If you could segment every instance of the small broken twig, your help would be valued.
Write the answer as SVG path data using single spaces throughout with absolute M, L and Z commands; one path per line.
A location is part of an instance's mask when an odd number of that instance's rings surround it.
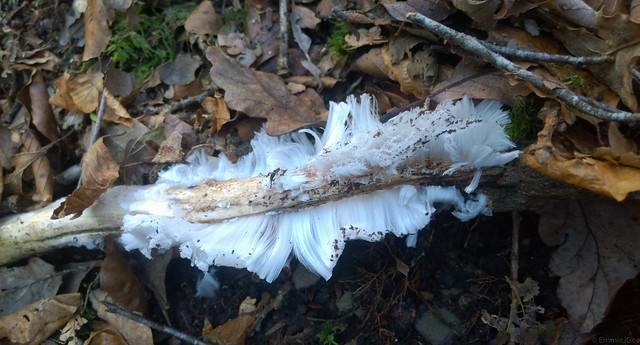
M 211 343 L 202 341 L 190 335 L 165 325 L 160 324 L 154 321 L 148 319 L 140 315 L 132 313 L 112 303 L 107 302 L 103 301 L 102 303 L 108 308 L 107 310 L 108 312 L 118 314 L 147 326 L 158 331 L 171 335 L 187 343 L 197 345 L 210 345 Z
M 603 120 L 626 122 L 640 121 L 640 113 L 633 113 L 622 111 L 611 111 L 605 105 L 595 101 L 591 104 L 584 101 L 581 96 L 567 89 L 561 88 L 556 88 L 552 89 L 546 86 L 544 79 L 525 69 L 519 67 L 501 55 L 489 49 L 486 45 L 476 38 L 452 29 L 433 20 L 423 15 L 413 12 L 407 14 L 408 19 L 426 28 L 442 38 L 463 49 L 483 59 L 496 67 L 508 72 L 516 79 L 527 81 L 540 90 L 559 99 L 564 102 L 569 106 L 584 113 Z

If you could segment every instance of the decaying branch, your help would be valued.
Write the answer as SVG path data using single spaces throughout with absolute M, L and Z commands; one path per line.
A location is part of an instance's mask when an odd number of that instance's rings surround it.
M 278 193 L 271 189 L 264 189 L 263 184 L 271 179 L 275 182 L 279 174 L 218 182 L 205 181 L 195 188 L 175 188 L 167 191 L 183 208 L 185 216 L 189 221 L 220 222 L 231 218 L 276 211 L 291 211 L 390 188 L 403 184 L 457 186 L 463 189 L 472 178 L 473 172 L 460 171 L 450 175 L 442 175 L 444 168 L 434 164 L 426 164 L 399 169 L 400 175 L 390 175 L 383 179 L 367 176 L 337 181 L 329 181 L 322 187 L 307 191 L 310 200 L 304 202 L 290 195 L 290 192 Z M 38 211 L 11 216 L 0 221 L 0 265 L 65 246 L 86 244 L 110 234 L 120 235 L 124 215 L 130 213 L 118 206 L 117 196 L 124 193 L 133 193 L 144 186 L 121 186 L 112 188 L 97 202 L 76 219 L 66 218 L 55 220 L 50 219 L 53 210 L 59 205 L 60 201 Z M 577 197 L 586 191 L 553 180 L 528 168 L 516 161 L 504 167 L 484 169 L 481 187 L 476 191 L 488 195 L 490 208 L 498 212 L 519 209 L 535 209 L 553 200 Z M 416 173 L 428 169 L 434 173 Z M 368 178 L 370 183 L 362 184 Z
M 640 120 L 640 114 L 627 112 L 618 110 L 613 110 L 609 107 L 599 102 L 585 102 L 582 97 L 567 89 L 561 88 L 556 88 L 552 89 L 546 86 L 544 79 L 525 69 L 519 67 L 501 55 L 493 51 L 476 38 L 454 30 L 431 19 L 423 15 L 413 12 L 407 14 L 408 19 L 426 28 L 435 34 L 470 53 L 475 55 L 490 63 L 496 67 L 509 73 L 516 79 L 527 81 L 540 90 L 559 99 L 569 106 L 586 114 L 605 120 L 627 122 L 631 122 Z

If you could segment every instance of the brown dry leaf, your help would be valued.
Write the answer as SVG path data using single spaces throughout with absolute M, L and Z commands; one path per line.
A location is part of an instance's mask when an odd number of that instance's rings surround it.
M 202 103 L 202 107 L 213 116 L 212 121 L 212 128 L 211 133 L 213 134 L 220 130 L 223 125 L 231 120 L 230 112 L 226 104 L 220 95 L 215 95 L 215 97 L 206 97 Z
M 640 95 L 636 95 L 633 85 L 633 72 L 640 55 L 640 46 L 636 43 L 640 38 L 640 25 L 629 20 L 629 14 L 619 11 L 610 15 L 604 11 L 599 11 L 594 17 L 594 24 L 597 30 L 587 30 L 583 28 L 578 29 L 569 27 L 552 17 L 546 19 L 558 28 L 554 30 L 554 37 L 562 42 L 566 49 L 576 56 L 587 56 L 612 55 L 616 58 L 614 62 L 591 66 L 587 68 L 594 76 L 618 94 L 625 105 L 635 112 L 640 110 L 638 99 Z
M 62 282 L 62 277 L 55 274 L 54 266 L 47 263 L 39 258 L 36 257 L 29 259 L 28 265 L 9 268 L 4 267 L 0 267 L 0 317 L 14 312 L 38 300 L 55 296 Z
M 55 54 L 43 48 L 36 48 L 35 50 L 29 51 L 23 51 L 18 53 L 15 60 L 16 64 L 11 67 L 17 70 L 31 68 L 36 68 L 40 70 L 44 70 L 53 71 L 57 67 L 60 60 Z
M 104 91 L 104 95 L 106 99 L 106 107 L 103 120 L 123 124 L 130 127 L 133 126 L 133 119 L 130 115 L 126 109 L 109 91 L 105 89 Z
M 224 24 L 222 19 L 219 14 L 215 11 L 211 2 L 207 0 L 202 2 L 187 18 L 184 26 L 186 31 L 194 33 L 201 36 L 207 35 L 217 35 Z
M 13 155 L 17 153 L 21 145 L 20 136 L 18 132 L 11 130 L 4 126 L 0 126 L 0 166 L 4 169 L 8 170 L 12 167 L 11 158 Z
M 632 0 L 630 6 L 630 13 L 629 17 L 630 21 L 631 21 L 635 23 L 640 24 L 640 0 Z
M 211 47 L 207 49 L 207 57 L 213 64 L 210 74 L 213 82 L 225 90 L 225 103 L 232 109 L 241 111 L 253 117 L 262 117 L 267 118 L 266 132 L 270 135 L 279 135 L 287 133 L 304 126 L 316 124 L 326 121 L 328 112 L 324 106 L 322 98 L 312 89 L 308 89 L 299 96 L 292 96 L 281 78 L 273 74 L 252 70 L 230 58 L 219 48 Z
M 315 30 L 317 26 L 321 21 L 319 18 L 317 18 L 314 12 L 308 8 L 303 6 L 299 6 L 292 2 L 291 8 L 291 12 L 296 14 L 299 18 L 297 22 L 300 27 L 307 29 Z
M 113 12 L 108 9 L 102 0 L 87 0 L 87 7 L 84 13 L 85 45 L 82 61 L 86 61 L 93 58 L 100 56 L 101 54 L 107 46 L 108 42 L 112 35 L 112 33 L 109 27 L 109 21 L 112 20 Z
M 55 209 L 51 219 L 58 219 L 73 214 L 73 218 L 79 217 L 85 209 L 93 204 L 111 185 L 118 177 L 119 166 L 112 156 L 110 152 L 104 144 L 102 137 L 96 141 L 84 155 L 82 162 L 81 186 L 74 191 L 59 207 Z
M 358 29 L 359 37 L 357 37 L 353 34 L 349 34 L 345 36 L 345 40 L 347 44 L 346 49 L 351 50 L 366 46 L 380 44 L 385 43 L 389 40 L 384 36 L 382 34 L 380 26 L 374 26 L 366 30 L 365 28 Z
M 96 70 L 91 70 L 75 77 L 70 82 L 70 75 L 66 74 L 60 77 L 53 82 L 56 87 L 56 92 L 48 101 L 53 105 L 58 106 L 71 111 L 82 113 L 89 113 L 97 109 L 100 99 L 100 92 L 103 86 L 103 74 Z
M 182 144 L 182 134 L 178 131 L 173 131 L 165 141 L 161 145 L 158 152 L 155 156 L 152 161 L 154 163 L 175 163 L 182 162 L 184 155 L 181 144 Z
M 97 321 L 92 324 L 94 330 L 90 335 L 88 339 L 86 339 L 83 345 L 128 345 L 127 343 L 120 333 L 107 323 Z
M 640 253 L 637 249 L 640 244 L 640 224 L 637 220 L 639 207 L 638 203 L 618 203 L 610 200 L 593 199 L 582 201 L 575 201 L 546 207 L 541 214 L 539 232 L 542 239 L 548 246 L 559 246 L 552 255 L 549 266 L 553 274 L 560 277 L 557 290 L 557 295 L 566 311 L 571 324 L 582 333 L 588 333 L 601 322 L 613 297 L 625 281 L 637 275 L 640 264 Z
M 514 82 L 500 72 L 492 71 L 479 66 L 470 59 L 464 58 L 455 66 L 452 76 L 432 86 L 432 90 L 445 90 L 432 98 L 437 102 L 441 102 L 448 99 L 459 99 L 466 95 L 472 98 L 479 99 L 491 99 L 498 100 L 506 104 L 514 104 L 514 100 L 520 97 L 528 95 L 531 91 L 525 84 L 521 83 L 512 84 Z M 457 82 L 466 79 L 466 81 L 456 84 Z
M 553 155 L 541 165 L 536 159 L 536 150 L 530 147 L 525 150 L 525 163 L 530 167 L 555 179 L 593 191 L 613 198 L 619 201 L 625 200 L 629 192 L 640 191 L 640 169 L 621 165 L 614 162 L 604 160 L 600 160 L 589 157 L 579 157 L 567 160 L 563 159 L 559 159 Z
M 503 2 L 502 8 L 499 11 L 495 16 L 496 19 L 503 19 L 509 17 L 514 17 L 541 5 L 548 0 L 508 0 Z
M 128 311 L 146 314 L 147 310 L 147 305 L 146 300 L 142 286 L 135 272 L 115 245 L 112 237 L 108 237 L 105 241 L 105 247 L 104 251 L 106 255 L 101 265 L 100 278 L 100 289 L 106 292 L 112 298 L 114 302 Z
M 57 125 L 51 106 L 48 101 L 49 95 L 40 70 L 33 70 L 31 76 L 31 81 L 18 93 L 18 98 L 22 104 L 26 106 L 30 113 L 32 122 L 39 132 L 51 141 L 55 141 L 59 136 Z
M 461 0 L 451 0 L 452 4 L 458 9 L 474 20 L 474 24 L 484 29 L 489 29 L 494 27 L 497 21 L 494 15 L 498 11 L 498 7 L 502 4 L 502 1 L 498 0 L 473 1 Z
M 184 85 L 190 83 L 195 80 L 195 72 L 201 65 L 200 61 L 187 53 L 180 53 L 174 60 L 161 65 L 157 68 L 162 82 L 168 85 Z
M 112 326 L 105 322 L 101 322 L 97 321 L 92 324 L 95 330 L 91 333 L 88 339 L 86 339 L 83 345 L 127 345 L 127 343 L 120 333 L 117 332 Z
M 255 320 L 255 316 L 245 314 L 229 320 L 222 325 L 212 329 L 211 325 L 207 325 L 203 331 L 203 336 L 207 339 L 209 339 L 221 344 L 226 344 L 243 345 L 245 340 L 247 329 L 252 325 Z
M 32 171 L 35 181 L 37 197 L 34 200 L 46 203 L 50 202 L 53 197 L 53 173 L 50 166 L 49 161 L 44 155 L 50 146 L 43 148 L 30 130 L 26 130 L 23 134 L 22 139 L 23 149 L 27 152 L 31 152 L 35 153 L 40 152 L 43 155 L 35 159 L 31 164 Z
M 82 297 L 80 293 L 73 293 L 55 296 L 35 302 L 24 308 L 6 316 L 0 317 L 0 342 L 14 344 L 31 344 L 35 345 L 40 344 L 52 335 L 68 322 L 79 310 L 82 305 Z
M 387 12 L 395 19 L 399 21 L 410 22 L 406 17 L 407 13 L 412 12 L 417 12 L 437 21 L 441 21 L 446 18 L 452 13 L 456 11 L 448 1 L 435 1 L 413 0 L 406 1 L 400 1 L 396 2 L 382 3 Z
M 100 289 L 90 291 L 89 298 L 93 307 L 97 312 L 99 317 L 107 322 L 122 335 L 128 344 L 143 345 L 154 345 L 151 329 L 147 326 L 138 322 L 121 315 L 115 313 L 109 312 L 107 307 L 101 302 L 106 302 L 113 303 L 111 297 L 104 291 Z

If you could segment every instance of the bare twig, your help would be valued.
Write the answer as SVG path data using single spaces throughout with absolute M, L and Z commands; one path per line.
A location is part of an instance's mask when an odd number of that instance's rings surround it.
M 520 61 L 539 62 L 562 63 L 566 64 L 581 65 L 600 64 L 613 61 L 613 57 L 609 56 L 585 56 L 579 57 L 568 55 L 551 54 L 535 51 L 524 50 L 506 47 L 487 42 L 480 42 L 491 50 L 504 56 L 515 59 Z
M 108 312 L 118 314 L 140 323 L 158 331 L 171 335 L 181 340 L 190 344 L 199 345 L 209 345 L 212 343 L 205 342 L 198 339 L 188 334 L 179 331 L 175 329 L 165 325 L 160 324 L 154 321 L 148 319 L 140 315 L 132 313 L 114 304 L 107 302 L 101 302 L 108 308 L 107 310 Z
M 93 144 L 98 139 L 101 123 L 104 117 L 106 105 L 106 95 L 105 90 L 103 90 L 100 102 L 98 107 L 96 120 L 94 124 L 93 125 L 91 133 L 91 144 Z
M 600 105 L 600 102 L 593 101 L 596 106 L 586 102 L 578 95 L 567 89 L 561 88 L 550 89 L 545 84 L 545 80 L 531 72 L 519 67 L 499 54 L 492 51 L 476 38 L 454 30 L 447 27 L 423 15 L 413 12 L 407 14 L 408 19 L 426 28 L 442 38 L 463 49 L 483 59 L 496 67 L 508 72 L 516 79 L 527 81 L 540 90 L 559 99 L 564 102 L 569 106 L 584 113 L 595 117 L 604 120 L 627 122 L 640 121 L 640 114 L 621 111 L 615 111 L 607 110 L 604 104 Z
M 143 111 L 148 115 L 155 114 L 172 113 L 180 109 L 184 109 L 193 104 L 202 102 L 206 97 L 213 95 L 213 89 L 208 89 L 200 94 L 182 99 L 176 102 L 173 102 L 169 104 L 158 107 L 146 107 Z
M 289 0 L 279 0 L 279 23 L 280 27 L 279 40 L 278 68 L 278 75 L 289 75 L 288 60 L 288 53 L 289 37 L 288 33 L 289 29 L 289 23 L 288 4 Z

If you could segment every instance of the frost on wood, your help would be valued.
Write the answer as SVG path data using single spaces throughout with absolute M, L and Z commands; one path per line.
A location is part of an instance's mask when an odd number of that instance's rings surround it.
M 377 241 L 389 233 L 399 236 L 408 235 L 408 245 L 414 244 L 417 232 L 429 222 L 437 204 L 454 205 L 454 215 L 465 221 L 481 213 L 490 214 L 484 195 L 464 195 L 454 187 L 398 185 L 357 195 L 320 201 L 318 193 L 349 180 L 349 188 L 371 185 L 391 177 L 439 173 L 426 168 L 415 172 L 414 165 L 429 166 L 432 161 L 447 167 L 444 173 L 449 174 L 462 169 L 475 171 L 474 177 L 465 191 L 470 194 L 478 185 L 482 168 L 504 164 L 517 157 L 519 151 L 507 151 L 514 147 L 502 129 L 509 119 L 498 101 L 484 101 L 476 107 L 468 97 L 456 103 L 446 101 L 433 111 L 415 109 L 403 113 L 385 124 L 379 122 L 375 105 L 370 96 L 364 95 L 359 103 L 352 95 L 345 103 L 332 104 L 325 132 L 310 129 L 272 138 L 261 131 L 252 142 L 253 151 L 233 164 L 225 157 L 210 159 L 199 153 L 190 158 L 189 164 L 175 166 L 164 173 L 157 184 L 131 193 L 120 193 L 115 188 L 111 194 L 129 214 L 124 217 L 122 242 L 128 250 L 138 249 L 148 256 L 152 250 L 178 246 L 182 255 L 205 272 L 211 265 L 244 267 L 269 281 L 275 279 L 292 254 L 310 270 L 328 279 L 347 241 L 354 239 Z M 215 189 L 217 184 L 203 180 L 228 181 L 220 184 L 233 198 L 208 201 L 207 195 L 196 196 L 193 191 L 205 185 Z M 281 207 L 275 208 L 267 202 L 251 204 L 272 192 Z M 236 210 L 238 200 L 243 200 L 240 215 L 224 210 Z M 196 185 L 194 189 L 176 191 L 179 187 Z M 293 200 L 297 206 L 289 208 L 283 206 Z

